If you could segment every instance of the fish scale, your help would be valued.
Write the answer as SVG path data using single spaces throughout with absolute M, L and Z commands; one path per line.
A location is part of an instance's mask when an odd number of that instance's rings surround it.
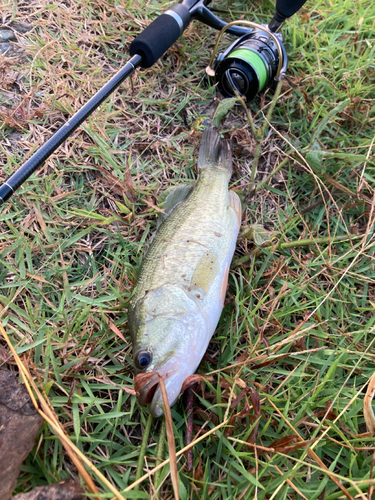
M 199 179 L 189 197 L 176 205 L 160 226 L 142 263 L 137 280 L 136 288 L 129 311 L 129 325 L 132 336 L 135 361 L 139 371 L 158 372 L 164 377 L 169 401 L 172 405 L 177 398 L 184 380 L 195 371 L 215 330 L 222 311 L 229 267 L 234 251 L 240 224 L 241 208 L 237 194 L 228 191 L 228 183 L 232 172 L 230 151 L 226 142 L 213 130 L 209 129 L 203 132 L 198 161 Z M 147 403 L 152 399 L 151 410 L 155 416 L 162 414 L 162 396 L 156 378 L 150 380 L 141 391 L 140 402 Z
M 183 282 L 191 276 L 197 263 L 208 248 L 219 257 L 227 251 L 228 242 L 233 236 L 226 231 L 228 223 L 228 212 L 229 202 L 227 173 L 223 172 L 213 176 L 211 172 L 204 172 L 202 182 L 198 182 L 197 186 L 187 201 L 177 208 L 160 227 L 158 233 L 145 258 L 139 273 L 137 284 L 137 290 L 133 300 L 138 301 L 146 291 L 159 287 L 166 283 L 174 283 Z M 185 280 L 180 277 L 185 274 Z

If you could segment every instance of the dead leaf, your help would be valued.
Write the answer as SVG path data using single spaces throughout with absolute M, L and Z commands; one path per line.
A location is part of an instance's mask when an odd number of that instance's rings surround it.
M 255 365 L 252 366 L 252 370 L 263 368 L 263 367 L 268 366 L 280 360 L 281 359 L 291 356 L 291 353 L 285 353 L 287 354 L 280 355 L 273 359 L 265 361 L 259 364 Z
M 13 497 L 12 500 L 60 500 L 83 500 L 85 491 L 77 482 L 72 479 L 65 479 L 65 480 L 45 486 L 34 488 L 31 492 L 19 494 Z
M 111 192 L 116 194 L 122 198 L 125 194 L 130 203 L 134 203 L 135 199 L 133 193 L 134 189 L 132 185 L 133 184 L 129 184 L 129 179 L 128 178 L 123 182 L 117 177 L 113 175 L 104 168 L 98 165 L 93 165 L 95 169 L 101 172 L 103 176 L 102 178 L 102 182 L 107 188 Z
M 299 441 L 299 437 L 293 434 L 276 440 L 268 446 L 275 449 L 275 451 L 279 449 L 279 448 L 283 448 Z
M 14 361 L 13 358 L 13 356 L 9 353 L 5 347 L 1 346 L 0 347 L 0 361 L 3 362 L 10 362 L 12 359 L 12 363 Z
M 258 417 L 254 415 L 249 415 L 249 417 L 250 425 L 253 426 L 254 425 L 253 429 L 247 441 L 251 444 L 255 444 L 255 443 L 257 436 L 259 425 L 260 417 Z
M 36 436 L 43 422 L 43 418 L 38 413 L 31 401 L 28 393 L 24 385 L 17 380 L 16 373 L 3 369 L 0 373 L 0 485 L 0 499 L 7 500 L 11 497 L 12 492 L 16 485 L 17 479 L 22 463 L 34 445 Z
M 253 241 L 256 245 L 260 246 L 269 241 L 272 237 L 273 233 L 265 229 L 262 225 L 258 224 L 252 224 L 242 228 L 240 233 L 239 238 L 245 238 L 251 241 Z
M 183 393 L 186 389 L 199 382 L 207 382 L 205 381 L 213 382 L 214 378 L 212 376 L 208 376 L 196 374 L 194 374 L 186 378 L 184 382 L 180 392 Z
M 306 350 L 306 346 L 304 342 L 304 338 L 302 337 L 300 337 L 293 342 L 292 346 L 294 351 L 304 351 Z
M 26 275 L 31 278 L 42 283 L 44 283 L 52 285 L 53 284 L 43 278 L 37 275 L 27 272 L 26 271 Z
M 364 416 L 366 424 L 367 429 L 371 436 L 375 436 L 375 416 L 372 407 L 372 400 L 374 396 L 375 392 L 375 372 L 371 377 L 364 399 L 363 406 Z
M 250 396 L 251 402 L 253 406 L 255 416 L 258 417 L 260 416 L 260 398 L 259 394 L 257 390 L 253 388 L 251 388 L 250 391 Z
M 109 327 L 112 331 L 114 333 L 119 337 L 127 344 L 129 344 L 128 343 L 124 337 L 122 333 L 113 322 L 109 321 Z
M 320 419 L 324 418 L 324 420 L 332 420 L 337 419 L 337 415 L 333 412 L 331 408 L 332 403 L 330 400 L 326 402 L 325 409 L 315 413 L 311 415 L 309 415 L 301 419 L 296 425 L 297 427 L 301 424 L 307 423 L 310 419 L 316 418 Z
M 201 482 L 203 481 L 204 476 L 204 472 L 203 472 L 201 456 L 199 454 L 199 462 L 197 467 L 194 471 L 194 473 L 193 475 L 195 480 Z
M 274 449 L 274 451 L 279 453 L 288 454 L 293 452 L 301 448 L 303 448 L 316 441 L 316 439 L 313 439 L 305 441 L 300 441 L 299 437 L 295 435 L 290 435 L 275 441 L 275 442 L 271 443 L 270 447 Z M 293 445 L 292 443 L 298 443 Z
M 12 61 L 4 58 L 5 57 L 0 57 L 0 87 L 3 89 L 9 89 L 16 81 L 19 74 L 20 73 L 12 69 L 11 68 Z
M 231 409 L 235 408 L 241 401 L 246 395 L 250 390 L 250 388 L 244 388 L 239 394 L 232 402 L 230 406 Z
M 201 417 L 204 422 L 208 422 L 212 421 L 215 427 L 219 424 L 219 419 L 217 415 L 212 412 L 206 411 L 201 408 L 198 407 L 194 409 L 194 414 L 199 417 Z

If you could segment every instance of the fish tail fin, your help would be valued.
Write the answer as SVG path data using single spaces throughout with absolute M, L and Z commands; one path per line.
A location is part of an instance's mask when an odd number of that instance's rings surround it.
M 226 140 L 221 138 L 218 132 L 211 128 L 207 128 L 203 132 L 199 150 L 198 165 L 198 170 L 209 168 L 223 170 L 228 173 L 228 178 L 230 178 L 232 171 L 232 157 L 230 147 Z

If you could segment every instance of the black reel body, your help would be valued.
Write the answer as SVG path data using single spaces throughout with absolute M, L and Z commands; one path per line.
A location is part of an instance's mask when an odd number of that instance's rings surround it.
M 234 97 L 236 92 L 245 97 L 249 101 L 253 99 L 256 95 L 267 87 L 273 85 L 279 65 L 279 55 L 277 46 L 271 37 L 266 35 L 264 31 L 254 29 L 250 34 L 245 35 L 235 42 L 224 52 L 219 54 L 214 65 L 215 75 L 214 81 L 217 85 L 220 92 L 224 97 Z M 282 35 L 277 33 L 280 43 L 282 43 Z
M 286 70 L 287 58 L 284 47 L 282 43 L 283 39 L 281 34 L 271 33 L 267 26 L 258 26 L 237 40 L 226 50 L 219 54 L 211 69 L 209 65 L 207 71 L 220 92 L 225 97 L 234 97 L 237 93 L 246 97 L 247 101 L 251 101 L 257 94 L 275 83 Z

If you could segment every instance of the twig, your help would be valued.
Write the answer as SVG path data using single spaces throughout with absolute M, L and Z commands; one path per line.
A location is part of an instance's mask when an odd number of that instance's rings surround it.
M 161 390 L 163 402 L 163 408 L 165 416 L 166 432 L 167 439 L 169 452 L 170 462 L 170 471 L 175 500 L 180 500 L 179 492 L 178 475 L 175 442 L 171 412 L 169 403 L 168 396 L 163 377 L 158 372 L 159 381 L 159 385 Z
M 253 133 L 255 139 L 257 143 L 254 155 L 253 165 L 252 166 L 250 182 L 247 191 L 247 195 L 253 192 L 255 178 L 258 164 L 261 153 L 262 144 L 267 127 L 270 120 L 277 101 L 281 91 L 282 85 L 282 81 L 279 81 L 277 86 L 270 106 L 268 111 L 264 122 L 261 128 L 257 131 L 251 119 L 249 119 L 249 114 L 247 113 L 248 120 Z
M 263 135 L 264 135 L 266 128 L 270 121 L 274 109 L 281 92 L 283 80 L 280 80 L 277 85 L 273 98 L 266 116 L 266 118 L 261 130 L 262 134 Z
M 189 445 L 191 443 L 193 436 L 193 424 L 194 412 L 193 410 L 195 397 L 194 396 L 193 387 L 191 386 L 187 388 L 185 393 L 186 397 L 187 424 L 186 425 L 186 445 Z M 192 449 L 189 449 L 186 455 L 187 466 L 186 469 L 187 472 L 192 472 L 193 468 L 193 456 Z
M 362 239 L 364 235 L 340 235 L 333 237 L 322 237 L 307 239 L 299 240 L 271 245 L 262 248 L 267 251 L 276 251 L 284 249 L 300 247 L 311 246 L 322 244 L 333 244 L 345 241 L 354 241 Z M 257 247 L 254 251 L 239 258 L 235 260 L 231 265 L 235 267 L 246 262 L 253 256 L 261 252 L 261 248 Z
M 236 96 L 238 99 L 238 101 L 244 109 L 252 132 L 253 138 L 257 139 L 259 133 L 257 129 L 256 129 L 252 118 L 247 107 L 243 97 L 236 91 Z

